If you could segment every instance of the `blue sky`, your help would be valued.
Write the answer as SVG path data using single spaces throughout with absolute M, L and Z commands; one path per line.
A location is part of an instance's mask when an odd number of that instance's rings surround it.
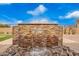
M 61 25 L 71 25 L 76 23 L 76 21 L 79 17 L 79 4 L 77 3 L 49 3 L 51 4 L 47 3 L 36 3 L 38 4 L 34 3 L 10 3 L 6 4 L 0 4 L 0 23 L 14 24 L 19 23 L 31 23 L 37 22 L 40 23 L 38 22 L 42 23 L 41 22 L 45 23 L 43 22 L 48 23 L 57 23 Z

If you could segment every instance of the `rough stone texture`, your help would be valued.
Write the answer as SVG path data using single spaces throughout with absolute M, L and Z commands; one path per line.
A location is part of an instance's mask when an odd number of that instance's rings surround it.
M 6 50 L 3 54 L 0 54 L 2 56 L 79 56 L 79 53 L 77 53 L 72 50 L 68 47 L 64 46 L 54 46 L 50 48 L 51 47 L 45 48 L 47 47 L 41 47 L 27 48 L 27 49 L 20 47 L 16 45 L 14 45 L 12 46 Z
M 25 48 L 29 48 L 38 47 L 36 46 L 41 47 L 46 47 L 57 46 L 61 46 L 62 44 L 63 32 L 63 28 L 59 26 L 56 24 L 19 24 L 18 26 L 13 29 L 13 34 L 14 38 L 13 42 L 15 45 L 19 45 L 21 47 Z
M 19 36 L 18 27 L 16 26 L 14 26 L 12 30 L 13 41 L 13 45 L 16 45 L 14 44 L 18 43 Z

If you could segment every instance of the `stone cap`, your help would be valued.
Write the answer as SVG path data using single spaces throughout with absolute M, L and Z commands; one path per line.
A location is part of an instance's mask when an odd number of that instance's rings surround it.
M 58 24 L 46 23 L 24 23 L 26 24 L 22 23 L 24 24 L 17 24 L 20 25 L 58 25 Z

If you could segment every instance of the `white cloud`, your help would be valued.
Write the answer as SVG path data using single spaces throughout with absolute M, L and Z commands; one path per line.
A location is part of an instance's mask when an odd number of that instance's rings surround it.
M 36 23 L 39 24 L 37 23 L 49 24 L 51 23 L 56 24 L 59 22 L 55 21 L 51 22 L 53 21 L 51 21 L 47 18 L 43 18 L 39 19 L 33 19 L 35 20 L 31 19 L 33 20 L 29 23 Z
M 65 19 L 72 18 L 79 18 L 79 11 L 72 11 L 74 12 L 69 12 L 64 16 L 59 16 L 60 20 L 62 18 L 67 18 Z
M 53 24 L 58 24 L 58 22 L 56 21 L 51 21 L 48 17 L 44 17 L 38 16 L 44 14 L 47 10 L 46 6 L 45 8 L 44 5 L 39 5 L 38 7 L 33 10 L 27 11 L 27 13 L 32 15 L 34 17 L 32 18 L 31 19 L 29 23 L 35 23 L 40 24 L 38 23 L 46 24 L 44 23 L 48 24 L 50 23 Z
M 24 22 L 22 20 L 18 20 L 17 23 L 19 24 Z
M 73 11 L 75 12 L 68 13 L 66 17 L 65 15 L 65 18 L 78 18 L 79 16 L 79 11 Z
M 36 9 L 29 11 L 27 11 L 27 13 L 32 15 L 35 16 L 42 14 L 48 9 L 42 5 L 39 5 Z
M 47 19 L 43 18 L 41 19 L 36 19 L 31 21 L 30 23 L 49 23 L 49 21 Z

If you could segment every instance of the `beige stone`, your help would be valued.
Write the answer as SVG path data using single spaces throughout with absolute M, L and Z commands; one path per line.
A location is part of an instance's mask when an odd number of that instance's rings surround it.
M 14 27 L 13 34 L 13 39 L 14 37 L 13 43 L 25 48 L 30 47 L 28 48 L 37 47 L 50 47 L 54 45 L 55 46 L 62 45 L 63 31 L 62 30 L 64 29 L 56 24 L 20 24 L 16 27 Z

